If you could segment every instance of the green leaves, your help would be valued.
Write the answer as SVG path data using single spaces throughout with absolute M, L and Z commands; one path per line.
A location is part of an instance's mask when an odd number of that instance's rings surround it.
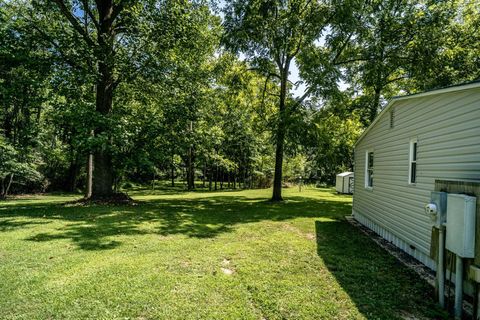
M 4 199 L 7 195 L 12 183 L 28 183 L 39 182 L 43 176 L 35 169 L 38 164 L 30 155 L 23 155 L 16 150 L 12 145 L 8 143 L 2 135 L 0 135 L 0 199 Z
M 363 96 L 358 107 L 364 115 L 365 123 L 369 124 L 384 105 L 390 98 L 403 92 L 412 93 L 454 84 L 474 79 L 479 76 L 475 60 L 467 52 L 472 53 L 478 42 L 470 37 L 476 33 L 471 30 L 467 31 L 469 18 L 458 17 L 475 17 L 467 8 L 474 2 L 468 1 L 414 1 L 406 0 L 394 1 L 374 1 L 364 5 L 361 10 L 351 42 L 339 62 L 344 68 L 345 78 L 355 92 L 360 92 Z M 462 32 L 456 28 L 461 25 Z
M 14 187 L 20 185 L 22 179 L 40 179 L 35 172 L 40 172 L 52 188 L 63 188 L 66 180 L 82 187 L 87 154 L 105 151 L 113 161 L 111 166 L 117 182 L 122 179 L 144 180 L 158 174 L 188 167 L 202 177 L 259 179 L 261 186 L 268 186 L 275 167 L 275 145 L 287 163 L 278 162 L 277 169 L 284 167 L 287 176 L 297 175 L 293 167 L 301 167 L 302 175 L 313 176 L 317 170 L 322 181 L 328 181 L 335 171 L 351 166 L 351 149 L 361 127 L 368 125 L 389 98 L 400 93 L 410 93 L 480 78 L 479 43 L 480 15 L 477 0 L 436 1 L 388 0 L 384 1 L 228 0 L 222 3 L 223 16 L 216 15 L 212 4 L 203 1 L 149 0 L 145 1 L 115 0 L 112 5 L 112 20 L 101 29 L 101 2 L 77 0 L 52 3 L 45 0 L 21 1 L 0 3 L 0 131 L 3 137 L 4 169 L 2 179 L 8 178 L 15 171 Z M 294 96 L 291 74 L 293 64 L 298 67 L 305 94 L 299 98 Z M 107 108 L 100 101 L 111 101 L 112 105 Z M 99 86 L 106 89 L 97 96 Z

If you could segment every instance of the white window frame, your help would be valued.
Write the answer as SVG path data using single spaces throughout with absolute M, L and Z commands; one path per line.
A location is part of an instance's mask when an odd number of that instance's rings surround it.
M 408 174 L 408 184 L 413 185 L 415 185 L 417 181 L 418 171 L 418 164 L 417 166 L 418 159 L 418 139 L 413 137 L 410 141 L 409 146 L 409 158 L 408 169 L 409 167 Z M 415 165 L 415 181 L 412 181 L 412 172 L 413 162 Z M 416 148 L 415 160 L 414 158 L 414 144 L 416 144 Z
M 366 150 L 365 155 L 365 188 L 371 190 L 373 189 L 373 185 L 374 184 L 370 185 L 369 164 L 369 153 L 373 153 L 373 157 L 375 157 L 375 155 L 374 150 Z M 372 166 L 372 177 L 373 175 L 374 169 Z

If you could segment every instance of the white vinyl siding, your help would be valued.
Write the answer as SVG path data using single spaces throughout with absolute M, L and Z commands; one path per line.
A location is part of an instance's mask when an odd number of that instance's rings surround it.
M 458 180 L 480 180 L 480 88 L 471 88 L 463 91 L 450 92 L 396 101 L 393 106 L 395 110 L 395 125 L 391 129 L 389 112 L 384 113 L 355 146 L 355 176 L 360 177 L 366 176 L 366 151 L 374 150 L 374 188 L 370 190 L 365 188 L 362 179 L 355 179 L 355 188 L 353 210 L 382 227 L 426 255 L 429 255 L 431 228 L 430 222 L 422 207 L 430 200 L 430 192 L 434 190 L 435 179 Z M 409 183 L 411 144 L 413 136 L 418 142 L 416 165 L 417 167 L 415 186 Z

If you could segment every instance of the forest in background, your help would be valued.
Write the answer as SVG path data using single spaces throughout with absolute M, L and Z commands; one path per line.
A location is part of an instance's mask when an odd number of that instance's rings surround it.
M 12 0 L 0 2 L 0 199 L 9 194 L 54 191 L 84 192 L 90 198 L 110 198 L 128 183 L 150 183 L 154 180 L 185 181 L 186 188 L 194 189 L 198 179 L 211 189 L 223 187 L 262 188 L 274 186 L 272 200 L 281 200 L 281 187 L 302 180 L 308 183 L 332 184 L 336 173 L 353 169 L 353 144 L 390 98 L 480 79 L 480 2 L 473 0 L 370 0 L 231 0 L 221 1 L 183 0 Z M 290 74 L 297 67 L 301 80 L 294 83 Z M 298 87 L 304 88 L 304 93 L 298 96 Z

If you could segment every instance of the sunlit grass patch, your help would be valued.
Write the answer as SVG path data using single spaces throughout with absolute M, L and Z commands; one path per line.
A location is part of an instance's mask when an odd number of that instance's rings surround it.
M 15 199 L 0 205 L 0 319 L 120 319 L 389 319 L 401 318 L 406 311 L 416 316 L 430 317 L 439 316 L 431 296 L 431 288 L 343 219 L 351 210 L 351 197 L 337 195 L 330 189 L 307 188 L 301 192 L 294 188 L 285 190 L 285 203 L 269 203 L 270 190 L 170 192 L 139 190 L 129 193 L 141 203 L 136 206 L 66 206 L 62 204 L 78 197 L 66 195 L 37 196 L 33 199 Z

